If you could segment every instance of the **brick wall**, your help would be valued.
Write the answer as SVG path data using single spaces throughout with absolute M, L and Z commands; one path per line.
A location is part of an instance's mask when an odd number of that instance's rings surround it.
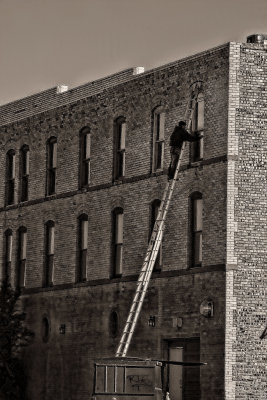
M 3 126 L 0 131 L 1 161 L 3 170 L 6 152 L 12 148 L 18 153 L 23 144 L 28 144 L 30 149 L 30 186 L 28 202 L 4 207 L 4 173 L 0 178 L 0 221 L 2 232 L 9 228 L 13 230 L 15 239 L 17 229 L 22 225 L 28 228 L 26 287 L 22 300 L 28 315 L 28 323 L 36 333 L 35 343 L 25 351 L 24 359 L 29 380 L 29 399 L 67 398 L 78 400 L 88 399 L 92 381 L 92 357 L 114 355 L 119 336 L 114 339 L 109 338 L 108 322 L 111 310 L 118 310 L 120 330 L 124 323 L 134 291 L 136 276 L 140 269 L 148 242 L 151 201 L 161 198 L 166 182 L 166 171 L 169 161 L 168 139 L 176 123 L 183 118 L 190 92 L 188 88 L 196 80 L 202 79 L 205 102 L 205 126 L 204 161 L 189 165 L 189 150 L 185 153 L 180 181 L 176 186 L 166 225 L 163 246 L 163 265 L 161 273 L 154 276 L 142 313 L 131 350 L 131 355 L 163 356 L 166 339 L 200 337 L 201 360 L 210 363 L 201 370 L 201 396 L 207 400 L 223 399 L 224 386 L 223 352 L 224 348 L 224 318 L 226 243 L 227 127 L 228 81 L 228 44 L 221 47 L 149 72 L 119 84 L 113 84 L 107 89 L 84 98 Z M 189 270 L 189 195 L 197 190 L 203 193 L 203 267 Z M 116 207 L 124 207 L 124 266 L 122 278 L 110 280 L 111 250 L 111 211 Z M 126 148 L 126 179 L 120 184 L 112 184 L 113 146 L 113 121 L 120 115 L 125 116 L 127 125 Z M 164 172 L 151 174 L 152 144 L 152 111 L 159 104 L 166 112 Z M 77 237 L 77 217 L 82 213 L 88 214 L 89 224 L 87 283 L 75 284 Z M 92 138 L 91 183 L 87 190 L 78 190 L 79 130 L 86 125 L 90 125 Z M 49 220 L 55 220 L 55 271 L 53 288 L 41 289 L 44 252 L 44 223 Z M 56 136 L 58 143 L 57 191 L 55 195 L 45 198 L 46 141 L 51 136 Z M 201 302 L 208 297 L 214 301 L 215 313 L 213 319 L 206 319 L 198 313 Z M 48 343 L 42 343 L 42 316 L 47 316 L 51 325 L 51 334 Z M 157 323 L 153 332 L 147 325 L 148 315 L 155 315 Z M 183 318 L 182 328 L 172 328 L 173 317 Z M 12 282 L 16 257 L 16 240 L 12 255 Z M 66 335 L 59 334 L 59 325 L 66 324 Z M 18 187 L 18 157 L 16 182 Z M 3 260 L 3 246 L 0 255 Z
M 237 99 L 232 102 L 232 112 L 229 120 L 233 129 L 229 131 L 229 143 L 233 143 L 235 160 L 229 165 L 228 174 L 228 184 L 231 178 L 231 189 L 228 193 L 228 200 L 231 195 L 231 215 L 228 210 L 228 222 L 232 230 L 227 239 L 232 257 L 230 263 L 236 263 L 227 275 L 227 288 L 228 292 L 226 312 L 227 317 L 226 322 L 228 333 L 228 341 L 226 367 L 230 374 L 227 378 L 227 399 L 266 399 L 266 373 L 265 369 L 266 351 L 266 345 L 260 336 L 266 326 L 267 307 L 266 302 L 266 214 L 266 110 L 266 75 L 267 53 L 263 46 L 247 44 L 234 44 L 231 62 L 233 73 L 233 84 L 230 88 L 230 97 Z

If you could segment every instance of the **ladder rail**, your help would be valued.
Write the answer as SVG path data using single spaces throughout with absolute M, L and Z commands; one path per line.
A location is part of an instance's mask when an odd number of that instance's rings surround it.
M 122 339 L 117 351 L 116 356 L 118 357 L 122 357 L 126 356 L 131 340 L 143 303 L 147 290 L 150 279 L 158 253 L 162 240 L 163 231 L 163 227 L 170 203 L 171 198 L 172 194 L 175 184 L 178 172 L 180 167 L 182 156 L 185 146 L 185 142 L 184 142 L 181 150 L 174 177 L 172 181 L 167 183 L 165 191 L 166 193 L 166 200 L 165 205 L 162 209 L 162 215 L 157 215 L 157 221 L 160 217 L 160 223 L 155 240 L 155 245 L 154 245 L 145 271 L 144 272 L 146 276 L 142 277 L 144 284 L 140 293 L 140 297 L 137 301 L 138 296 L 138 292 L 136 292 L 123 333 Z M 127 329 L 129 324 L 133 324 L 130 331 Z M 123 341 L 127 335 L 128 335 L 127 341 Z M 133 320 L 130 316 L 134 315 Z M 124 345 L 124 349 L 122 350 L 123 345 Z
M 148 287 L 153 270 L 162 240 L 164 228 L 164 225 L 174 189 L 177 179 L 186 142 L 183 142 L 176 168 L 173 180 L 168 182 L 165 187 L 163 196 L 155 223 L 151 235 L 145 257 L 137 282 L 137 286 L 136 290 L 122 335 L 116 353 L 116 357 L 125 357 L 127 353 L 141 310 Z M 197 86 L 194 91 L 186 109 L 186 117 L 189 112 L 188 128 L 191 129 L 192 120 L 195 107 L 197 100 L 199 86 Z

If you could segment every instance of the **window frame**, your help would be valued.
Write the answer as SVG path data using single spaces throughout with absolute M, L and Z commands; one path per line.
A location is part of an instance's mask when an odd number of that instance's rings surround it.
M 57 138 L 53 136 L 48 139 L 47 144 L 47 161 L 46 182 L 46 195 L 49 196 L 56 194 L 56 181 L 57 159 Z
M 54 280 L 54 266 L 55 244 L 55 225 L 54 221 L 50 220 L 45 224 L 45 245 L 44 264 L 43 285 L 45 287 L 53 286 Z
M 192 117 L 191 132 L 192 135 L 203 135 L 204 130 L 204 126 L 205 120 L 204 121 L 205 104 L 203 92 L 202 91 L 198 94 L 194 112 Z M 204 156 L 204 142 L 202 137 L 200 140 L 191 143 L 190 150 L 190 157 L 191 163 L 202 161 Z M 199 105 L 201 104 L 202 109 L 200 114 L 199 110 Z
M 48 316 L 44 315 L 42 319 L 41 328 L 42 340 L 45 344 L 46 343 L 49 341 L 50 333 L 50 322 L 48 318 Z
M 26 271 L 27 249 L 27 231 L 26 227 L 20 227 L 18 230 L 18 240 L 17 257 L 17 261 L 16 282 L 16 287 L 19 288 L 23 288 L 25 287 L 26 275 Z
M 112 215 L 112 263 L 111 278 L 121 277 L 123 272 L 123 244 L 124 222 L 124 211 L 122 207 L 118 207 L 113 210 Z M 122 221 L 122 225 L 121 230 L 119 225 L 120 223 L 119 219 L 123 220 Z M 118 240 L 121 239 L 123 240 Z
M 109 318 L 109 333 L 110 335 L 113 339 L 117 337 L 119 332 L 119 320 L 118 313 L 116 310 L 112 310 L 110 313 Z
M 86 214 L 81 214 L 78 218 L 78 229 L 77 252 L 77 263 L 76 282 L 83 282 L 87 280 L 87 267 L 88 263 L 87 259 L 88 251 L 88 232 L 89 234 L 88 227 L 89 229 L 88 222 L 88 215 Z M 85 229 L 84 231 L 84 227 L 85 225 Z
M 152 166 L 152 172 L 162 171 L 164 167 L 164 162 L 165 140 L 165 111 L 161 106 L 154 109 L 153 114 L 153 143 Z M 160 158 L 159 156 L 160 153 Z
M 203 197 L 202 193 L 198 192 L 191 193 L 190 200 L 191 219 L 190 226 L 190 248 L 191 246 L 190 253 L 191 254 L 190 261 L 190 268 L 194 268 L 201 267 L 203 262 Z M 197 211 L 198 204 L 201 204 L 201 218 L 202 219 L 198 220 L 198 209 Z M 198 255 L 196 261 L 196 248 L 198 248 Z M 198 202 L 201 200 L 201 203 Z
M 161 200 L 159 199 L 155 199 L 151 202 L 150 209 L 150 232 L 149 241 L 153 231 L 154 225 L 156 221 L 158 212 L 161 204 Z M 161 272 L 161 271 L 163 264 L 163 258 L 162 241 L 158 252 L 157 258 L 154 265 L 153 272 Z M 158 210 L 156 209 L 158 206 Z
M 127 125 L 125 116 L 119 116 L 114 122 L 114 140 L 113 147 L 114 145 L 113 156 L 113 180 L 116 181 L 125 179 L 126 165 L 126 145 Z
M 79 179 L 79 185 L 80 189 L 88 187 L 90 183 L 91 173 L 91 131 L 89 127 L 83 127 L 80 131 L 79 143 L 80 151 L 80 156 Z
M 14 149 L 10 149 L 6 154 L 6 196 L 5 200 L 6 206 L 11 205 L 15 203 L 15 184 L 16 164 L 16 153 Z
M 8 282 L 10 281 L 10 277 L 12 264 L 12 260 L 13 240 L 13 232 L 11 229 L 7 229 L 4 233 L 4 253 L 3 272 L 3 281 L 7 281 Z
M 20 151 L 20 198 L 20 202 L 28 201 L 29 187 L 29 155 L 30 157 L 29 150 L 29 146 L 27 145 L 23 145 Z

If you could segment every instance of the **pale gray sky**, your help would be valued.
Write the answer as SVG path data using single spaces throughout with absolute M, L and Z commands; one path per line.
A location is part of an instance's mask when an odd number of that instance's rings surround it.
M 267 0 L 88 0 L 0 0 L 0 105 L 63 83 L 73 87 L 127 68 L 137 66 L 144 66 L 146 70 L 230 41 L 245 41 L 247 35 L 254 33 L 267 33 Z

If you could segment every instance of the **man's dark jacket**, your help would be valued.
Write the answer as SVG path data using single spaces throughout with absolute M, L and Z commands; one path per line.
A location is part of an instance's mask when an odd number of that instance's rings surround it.
M 186 130 L 179 126 L 176 126 L 170 138 L 170 146 L 173 147 L 177 147 L 181 148 L 182 147 L 182 143 L 185 141 L 193 142 L 199 140 L 199 137 L 191 135 L 191 134 L 186 131 Z

